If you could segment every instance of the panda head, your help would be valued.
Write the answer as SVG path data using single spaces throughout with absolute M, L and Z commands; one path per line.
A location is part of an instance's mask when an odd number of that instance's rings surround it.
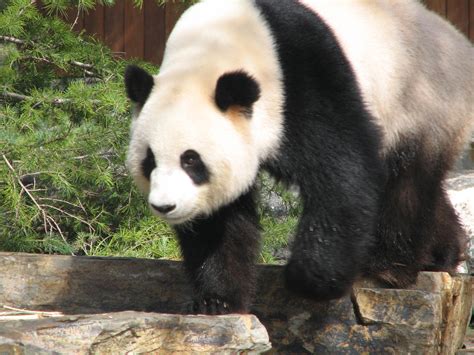
M 251 74 L 239 69 L 230 71 L 198 75 L 165 71 L 154 77 L 139 67 L 128 66 L 125 75 L 126 94 L 135 105 L 135 116 L 132 123 L 130 144 L 128 153 L 127 164 L 132 175 L 139 188 L 146 194 L 152 211 L 172 224 L 181 224 L 200 216 L 206 216 L 232 201 L 248 190 L 255 180 L 259 165 L 258 153 L 251 130 L 251 124 L 254 105 L 260 98 L 260 86 Z

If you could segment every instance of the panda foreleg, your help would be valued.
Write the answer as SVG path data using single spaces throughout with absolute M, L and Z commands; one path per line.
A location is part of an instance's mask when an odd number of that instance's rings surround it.
M 306 208 L 303 212 L 298 228 L 297 234 L 292 246 L 292 255 L 285 272 L 286 281 L 288 288 L 301 295 L 320 301 L 325 301 L 338 298 L 348 293 L 353 283 L 360 273 L 368 251 L 373 242 L 373 235 L 370 227 L 372 218 L 367 218 L 367 223 L 363 222 L 363 214 L 354 208 L 348 208 L 343 211 L 341 206 L 339 213 L 323 213 L 324 209 Z M 339 214 L 341 220 L 335 218 Z
M 200 314 L 211 314 L 244 313 L 248 312 L 255 285 L 256 274 L 254 265 L 259 251 L 260 233 L 257 211 L 252 192 L 248 192 L 230 204 L 222 208 L 209 217 L 197 219 L 189 224 L 176 227 L 186 270 L 192 282 L 194 289 L 194 297 L 193 312 Z

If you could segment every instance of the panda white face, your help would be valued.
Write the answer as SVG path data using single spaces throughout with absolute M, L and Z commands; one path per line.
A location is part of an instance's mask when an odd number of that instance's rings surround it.
M 221 206 L 227 204 L 245 192 L 254 183 L 259 167 L 259 156 L 250 133 L 250 126 L 253 104 L 260 98 L 260 86 L 248 73 L 237 71 L 222 74 L 216 81 L 209 93 L 198 89 L 190 82 L 182 86 L 186 88 L 186 94 L 179 88 L 160 83 L 169 79 L 165 74 L 154 78 L 138 67 L 128 67 L 126 75 L 127 89 L 129 96 L 139 107 L 140 111 L 133 123 L 128 158 L 128 166 L 138 186 L 148 197 L 148 202 L 153 212 L 173 224 L 181 224 L 200 215 L 208 215 Z M 196 93 L 189 97 L 188 92 Z
M 128 166 L 137 184 L 146 195 L 154 213 L 174 224 L 180 224 L 202 215 L 208 215 L 237 198 L 249 189 L 255 180 L 260 163 L 277 153 L 283 129 L 283 106 L 284 99 L 281 69 L 271 33 L 252 1 L 235 1 L 207 0 L 194 5 L 181 17 L 167 41 L 165 54 L 159 75 L 154 77 L 137 67 L 128 67 L 125 79 L 128 96 L 136 104 L 137 114 L 133 122 L 128 157 Z

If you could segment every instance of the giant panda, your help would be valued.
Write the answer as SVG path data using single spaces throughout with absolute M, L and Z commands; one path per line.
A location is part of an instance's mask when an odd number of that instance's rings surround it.
M 151 210 L 173 226 L 178 237 L 186 269 L 194 288 L 194 313 L 214 314 L 249 311 L 256 279 L 254 263 L 259 252 L 260 234 L 256 204 L 256 176 L 263 169 L 285 184 L 299 188 L 303 208 L 284 275 L 288 288 L 298 294 L 322 301 L 338 298 L 347 293 L 355 280 L 362 276 L 372 277 L 394 287 L 404 287 L 415 281 L 419 271 L 428 270 L 453 272 L 464 256 L 465 235 L 443 187 L 443 181 L 461 149 L 474 121 L 474 47 L 452 26 L 417 1 L 309 0 L 205 0 L 191 7 L 183 14 L 167 41 L 164 58 L 158 75 L 153 76 L 137 66 L 129 66 L 124 74 L 127 95 L 135 105 L 127 163 L 135 182 L 147 197 Z

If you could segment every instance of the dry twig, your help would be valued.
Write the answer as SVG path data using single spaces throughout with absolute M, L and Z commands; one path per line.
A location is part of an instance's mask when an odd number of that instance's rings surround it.
M 88 226 L 90 233 L 95 232 L 95 230 L 93 226 L 88 222 L 83 219 L 72 214 L 60 208 L 47 204 L 42 204 L 40 205 L 44 208 L 48 208 L 53 209 L 78 221 Z
M 77 11 L 75 19 L 73 23 L 70 28 L 72 31 L 78 22 L 80 16 L 81 10 L 81 9 L 78 5 L 77 10 Z
M 7 165 L 7 166 L 15 178 L 22 189 L 28 196 L 33 203 L 41 214 L 43 219 L 43 224 L 46 232 L 51 234 L 55 230 L 57 231 L 65 243 L 68 244 L 68 243 L 61 229 L 55 219 L 49 215 L 45 209 L 35 198 L 30 191 L 23 183 L 8 159 L 6 157 L 3 153 L 2 155 L 3 159 Z M 73 255 L 75 253 L 70 253 Z
M 59 317 L 64 315 L 63 313 L 59 312 L 34 311 L 30 310 L 22 309 L 5 305 L 0 306 L 0 321 L 2 321 L 36 319 L 54 317 Z M 7 311 L 2 311 L 1 309 L 5 309 Z

